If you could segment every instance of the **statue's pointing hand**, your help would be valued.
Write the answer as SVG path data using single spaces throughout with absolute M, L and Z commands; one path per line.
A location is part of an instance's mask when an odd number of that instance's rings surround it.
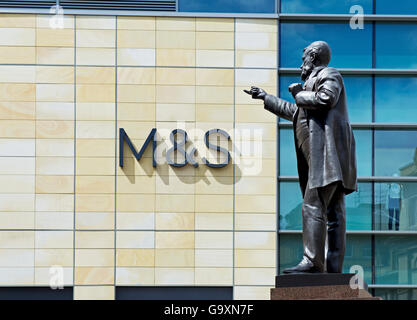
M 267 94 L 263 89 L 253 86 L 252 86 L 250 90 L 242 90 L 246 93 L 252 96 L 253 99 L 259 99 L 264 100 L 264 99 Z

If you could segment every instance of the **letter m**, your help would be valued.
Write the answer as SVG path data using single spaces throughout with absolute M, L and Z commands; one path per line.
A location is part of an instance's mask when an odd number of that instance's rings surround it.
M 152 159 L 153 157 L 153 167 L 156 167 L 155 151 L 156 149 L 156 133 L 157 129 L 153 128 L 147 138 L 140 150 L 139 153 L 136 150 L 127 134 L 123 128 L 119 128 L 119 167 L 123 167 L 124 144 L 124 142 L 126 142 L 136 159 L 138 161 L 140 160 L 146 148 L 152 139 L 153 154 Z

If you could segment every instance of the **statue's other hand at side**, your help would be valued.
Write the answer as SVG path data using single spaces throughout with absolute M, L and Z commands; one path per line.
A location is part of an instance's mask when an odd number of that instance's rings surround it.
M 246 93 L 252 96 L 253 99 L 257 99 L 264 100 L 267 94 L 263 89 L 253 86 L 252 86 L 250 90 L 242 90 Z
M 295 100 L 296 95 L 300 92 L 304 90 L 302 84 L 300 83 L 294 83 L 290 85 L 288 89 L 289 89 L 289 91 L 292 95 L 294 98 Z

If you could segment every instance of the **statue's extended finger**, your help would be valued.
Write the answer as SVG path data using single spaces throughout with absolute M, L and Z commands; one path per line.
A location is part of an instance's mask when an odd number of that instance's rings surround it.
M 252 94 L 249 90 L 245 90 L 245 88 L 243 91 L 248 94 L 251 95 Z

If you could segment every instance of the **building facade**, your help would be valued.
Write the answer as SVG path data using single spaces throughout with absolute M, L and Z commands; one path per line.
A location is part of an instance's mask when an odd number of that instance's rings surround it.
M 291 122 L 280 121 L 242 91 L 253 84 L 289 100 L 288 85 L 299 80 L 302 49 L 314 40 L 326 40 L 332 48 L 331 66 L 338 68 L 344 76 L 348 99 L 349 114 L 357 144 L 359 190 L 347 197 L 347 247 L 344 271 L 363 270 L 365 279 L 373 293 L 386 299 L 417 299 L 417 119 L 415 85 L 417 81 L 417 54 L 412 50 L 417 26 L 417 5 L 408 0 L 394 7 L 386 0 L 338 1 L 315 1 L 275 0 L 211 2 L 180 0 L 164 2 L 165 7 L 143 8 L 134 0 L 131 7 L 97 5 L 86 9 L 70 1 L 59 1 L 63 12 L 48 9 L 56 1 L 33 1 L 32 6 L 0 6 L 0 297 L 51 294 L 50 286 L 64 286 L 64 290 L 52 290 L 55 297 L 82 299 L 166 298 L 175 297 L 242 299 L 269 299 L 269 291 L 281 269 L 298 262 L 302 255 L 301 230 L 301 193 L 298 186 Z

